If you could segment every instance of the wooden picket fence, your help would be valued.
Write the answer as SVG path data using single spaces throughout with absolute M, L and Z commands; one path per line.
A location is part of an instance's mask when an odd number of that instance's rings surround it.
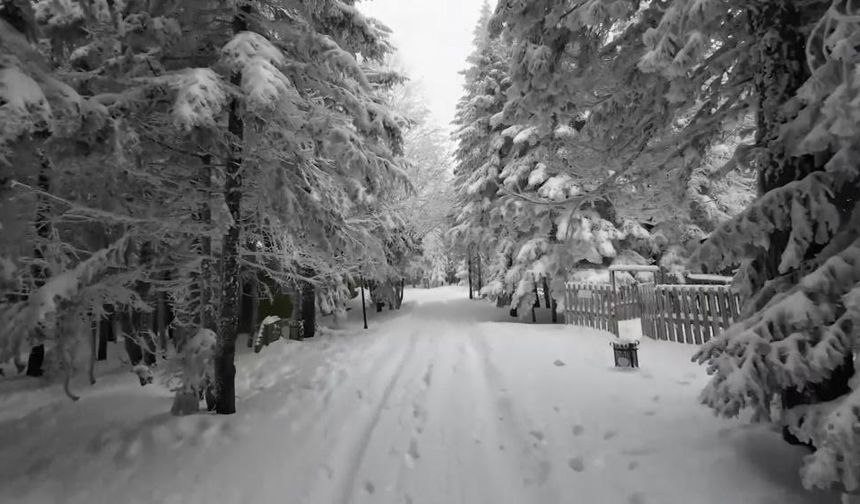
M 612 287 L 608 284 L 603 284 L 579 282 L 568 282 L 566 286 L 564 311 L 565 323 L 605 330 L 615 333 L 617 332 L 617 323 L 613 316 L 612 303 Z
M 740 296 L 728 286 L 722 285 L 657 285 L 650 288 L 640 288 L 643 309 L 641 318 L 643 334 L 654 339 L 693 344 L 701 344 L 711 339 L 738 320 L 741 306 Z
M 646 284 L 617 286 L 614 293 L 611 284 L 568 282 L 566 286 L 564 311 L 565 323 L 606 330 L 618 336 L 618 321 L 640 319 L 643 335 L 653 339 L 695 344 L 700 344 L 711 339 L 737 320 L 740 312 L 740 297 L 726 285 L 662 285 Z

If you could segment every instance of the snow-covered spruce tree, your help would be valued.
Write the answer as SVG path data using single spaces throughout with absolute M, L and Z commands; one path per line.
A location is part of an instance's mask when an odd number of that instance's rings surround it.
M 506 162 L 506 193 L 533 205 L 558 207 L 552 218 L 559 224 L 578 226 L 582 221 L 576 213 L 581 210 L 588 214 L 598 209 L 597 221 L 588 217 L 587 225 L 622 237 L 625 229 L 632 229 L 626 221 L 652 224 L 669 220 L 675 223 L 668 229 L 700 225 L 710 229 L 723 214 L 702 203 L 712 201 L 722 188 L 710 180 L 723 174 L 708 162 L 722 142 L 737 142 L 739 136 L 718 122 L 694 135 L 679 136 L 680 127 L 696 118 L 697 128 L 709 122 L 710 108 L 694 101 L 674 103 L 668 79 L 641 71 L 636 65 L 647 50 L 641 35 L 663 15 L 659 4 L 618 1 L 500 3 L 493 20 L 494 29 L 512 45 L 511 84 L 505 109 L 505 119 L 516 127 L 509 136 L 521 144 Z M 588 229 L 584 234 L 558 228 L 567 238 L 597 236 Z M 725 116 L 743 116 L 743 107 L 729 108 Z M 744 186 L 743 179 L 733 187 Z
M 376 55 L 370 40 L 383 32 L 342 2 L 312 2 L 300 18 L 279 16 L 272 4 L 255 3 L 246 19 L 251 30 L 233 34 L 217 20 L 237 14 L 233 5 L 214 10 L 203 4 L 160 3 L 160 12 L 138 11 L 123 5 L 108 11 L 77 9 L 78 3 L 48 3 L 50 7 L 70 7 L 72 28 L 64 39 L 58 57 L 76 71 L 73 84 L 88 98 L 83 98 L 50 74 L 50 65 L 41 64 L 33 45 L 16 30 L 3 31 L 5 52 L 12 58 L 5 76 L 24 74 L 27 86 L 9 87 L 8 111 L 22 128 L 4 136 L 3 147 L 18 159 L 33 158 L 32 125 L 46 124 L 56 131 L 69 131 L 75 156 L 63 151 L 70 180 L 93 184 L 65 196 L 64 214 L 110 236 L 119 233 L 120 240 L 106 248 L 94 242 L 85 247 L 75 242 L 76 251 L 94 251 L 93 260 L 117 257 L 95 273 L 109 272 L 112 283 L 92 272 L 92 261 L 85 261 L 88 285 L 104 293 L 79 310 L 59 309 L 98 317 L 104 304 L 151 311 L 152 299 L 142 300 L 134 287 L 146 284 L 169 295 L 180 325 L 214 327 L 211 306 L 219 302 L 230 316 L 229 295 L 214 287 L 218 279 L 207 273 L 207 255 L 225 251 L 225 236 L 241 233 L 235 249 L 242 253 L 245 243 L 261 243 L 250 265 L 287 277 L 298 269 L 293 259 L 311 256 L 325 274 L 358 270 L 358 260 L 379 220 L 370 225 L 353 217 L 356 203 L 366 202 L 385 192 L 384 180 L 402 184 L 404 177 L 393 160 L 392 148 L 399 140 L 397 123 L 374 98 L 355 58 L 311 28 L 327 24 L 344 41 L 340 18 L 355 20 L 354 45 Z M 39 319 L 28 309 L 41 298 L 36 292 L 2 307 L 15 329 L 3 347 L 5 352 L 19 349 Z M 331 253 L 322 260 L 293 232 L 302 212 L 316 213 L 330 235 L 321 240 Z M 220 173 L 228 165 L 235 171 L 241 153 L 243 181 L 240 204 L 229 209 L 214 186 L 227 180 Z M 28 255 L 4 250 L 4 287 L 18 289 L 28 281 Z M 110 252 L 127 243 L 157 251 L 146 264 L 129 263 L 124 254 Z M 56 274 L 71 271 L 80 260 L 66 255 Z M 226 81 L 240 69 L 244 78 L 231 87 Z M 376 238 L 377 257 L 384 257 L 383 238 Z M 48 9 L 41 11 L 44 21 L 56 20 Z M 104 165 L 118 166 L 118 172 L 102 173 Z M 229 131 L 232 100 L 234 132 Z M 104 203 L 95 204 L 91 194 L 101 196 Z M 237 118 L 244 123 L 239 141 Z M 25 208 L 31 222 L 34 206 Z M 97 140 L 105 152 L 92 148 Z M 92 169 L 91 176 L 73 178 Z M 30 95 L 16 94 L 29 88 Z
M 687 2 L 673 2 L 660 26 L 647 36 L 653 51 L 643 63 L 679 78 L 689 69 L 706 66 L 709 39 L 731 39 L 728 45 L 743 44 L 733 52 L 733 71 L 744 72 L 756 110 L 756 142 L 746 160 L 758 170 L 760 197 L 738 217 L 717 229 L 699 251 L 697 259 L 706 265 L 742 265 L 737 280 L 746 297 L 742 321 L 702 348 L 697 357 L 715 375 L 703 394 L 703 401 L 722 415 L 735 416 L 748 408 L 756 421 L 774 420 L 773 402 L 781 399 L 786 436 L 813 445 L 816 451 L 806 459 L 801 475 L 806 487 L 837 485 L 851 494 L 860 491 L 860 467 L 857 426 L 860 421 L 854 362 L 858 347 L 859 224 L 856 197 L 860 188 L 860 170 L 857 165 L 856 67 L 857 11 L 850 3 L 824 1 L 802 4 L 773 1 L 752 4 L 707 2 L 694 11 Z M 699 90 L 682 88 L 693 95 Z
M 112 117 L 109 108 L 124 99 L 116 82 L 116 66 L 94 79 L 95 85 L 86 90 L 80 80 L 61 82 L 54 70 L 62 68 L 65 77 L 80 69 L 70 62 L 88 42 L 84 28 L 89 23 L 109 23 L 110 13 L 99 9 L 83 10 L 75 3 L 35 2 L 36 12 L 26 19 L 36 24 L 22 31 L 5 23 L 2 32 L 4 87 L 4 125 L 18 124 L 14 130 L 5 130 L 1 142 L 13 170 L 8 178 L 18 202 L 28 202 L 35 192 L 33 164 L 24 160 L 37 158 L 42 165 L 52 167 L 43 177 L 51 179 L 38 196 L 52 201 L 50 236 L 37 234 L 8 235 L 17 245 L 43 250 L 32 256 L 12 253 L 17 293 L 6 293 L 3 311 L 5 332 L 2 351 L 16 354 L 24 344 L 46 344 L 63 366 L 67 379 L 78 366 L 74 350 L 90 339 L 91 325 L 104 315 L 104 306 L 117 305 L 147 309 L 135 287 L 148 277 L 151 266 L 140 267 L 127 252 L 152 236 L 163 236 L 164 223 L 154 213 L 136 213 L 139 194 L 153 195 L 151 184 L 136 185 L 145 178 L 139 170 L 129 170 L 127 151 L 132 151 L 137 139 L 129 133 L 123 117 Z M 34 213 L 19 214 L 20 206 L 2 214 L 32 223 Z M 135 59 L 137 46 L 123 51 L 126 57 L 105 62 L 106 66 Z M 172 25 L 161 24 L 152 28 L 152 34 L 170 38 Z M 41 286 L 34 282 L 33 271 L 51 271 L 51 278 Z M 46 55 L 39 54 L 34 41 L 44 26 Z M 121 78 L 128 78 L 139 66 L 125 66 Z M 105 172 L 104 166 L 117 166 L 123 169 Z M 125 35 L 134 36 L 134 27 L 126 27 Z M 8 5 L 4 4 L 3 14 L 9 14 Z
M 435 285 L 443 285 L 447 276 L 451 244 L 444 233 L 450 228 L 448 217 L 451 212 L 454 194 L 451 182 L 452 161 L 449 137 L 432 120 L 423 95 L 416 83 L 404 83 L 392 89 L 390 99 L 392 107 L 408 121 L 403 137 L 405 168 L 412 185 L 411 190 L 402 190 L 393 195 L 395 204 L 414 236 L 416 244 L 420 243 L 422 250 L 421 258 L 415 257 L 407 276 L 413 280 L 424 279 Z
M 773 398 L 781 397 L 791 432 L 818 447 L 803 471 L 807 486 L 840 483 L 851 492 L 857 489 L 857 468 L 850 431 L 857 414 L 829 413 L 852 401 L 851 378 L 856 347 L 856 329 L 845 321 L 854 319 L 852 290 L 856 289 L 851 246 L 856 227 L 854 195 L 857 190 L 857 168 L 851 159 L 855 121 L 830 108 L 853 92 L 851 77 L 842 72 L 856 64 L 852 51 L 841 50 L 856 30 L 843 2 L 812 2 L 801 6 L 775 1 L 756 4 L 715 2 L 672 2 L 656 28 L 645 35 L 650 50 L 641 61 L 643 70 L 659 70 L 671 83 L 674 99 L 712 103 L 710 121 L 688 120 L 681 131 L 692 138 L 731 117 L 730 107 L 755 109 L 756 144 L 736 151 L 736 161 L 752 164 L 759 173 L 761 197 L 739 217 L 716 231 L 700 252 L 698 259 L 711 266 L 743 265 L 738 280 L 747 297 L 745 319 L 700 352 L 700 360 L 709 361 L 715 376 L 703 399 L 720 413 L 734 415 L 749 407 L 757 420 L 770 419 Z M 836 265 L 844 265 L 837 278 L 833 274 Z M 846 417 L 845 424 L 833 420 Z
M 457 127 L 453 136 L 457 144 L 454 154 L 455 163 L 453 182 L 457 215 L 451 232 L 462 253 L 475 257 L 481 255 L 488 256 L 505 234 L 498 203 L 499 176 L 503 168 L 498 150 L 505 148 L 506 141 L 502 134 L 506 126 L 501 120 L 509 82 L 507 76 L 507 50 L 500 40 L 489 37 L 488 25 L 491 14 L 490 5 L 485 1 L 475 32 L 474 43 L 475 49 L 468 59 L 468 66 L 464 73 L 465 80 L 464 93 L 458 104 L 454 123 Z M 493 277 L 489 277 L 489 285 L 501 285 L 492 281 Z M 472 270 L 477 269 L 477 264 L 472 264 Z
M 311 105 L 311 118 L 305 128 L 311 140 L 306 147 L 314 153 L 314 162 L 306 164 L 294 186 L 303 189 L 295 192 L 296 210 L 303 217 L 287 223 L 284 229 L 295 235 L 296 263 L 304 272 L 302 284 L 310 302 L 305 312 L 306 334 L 313 331 L 313 288 L 316 284 L 331 285 L 333 280 L 345 274 L 357 276 L 362 269 L 384 264 L 387 233 L 399 227 L 387 201 L 407 180 L 401 158 L 403 120 L 391 110 L 386 100 L 387 90 L 402 78 L 380 70 L 380 64 L 391 49 L 387 41 L 387 29 L 359 13 L 351 2 L 309 2 L 302 14 L 284 8 L 275 10 L 279 46 L 294 63 L 288 75 Z

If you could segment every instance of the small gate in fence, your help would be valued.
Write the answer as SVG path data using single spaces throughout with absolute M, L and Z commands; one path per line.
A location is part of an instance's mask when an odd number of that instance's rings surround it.
M 566 285 L 564 314 L 566 323 L 606 330 L 617 336 L 619 332 L 618 321 L 640 319 L 643 336 L 655 339 L 694 344 L 704 343 L 719 334 L 738 319 L 740 308 L 740 297 L 726 285 L 671 285 L 648 283 L 629 285 L 616 285 L 614 281 L 609 284 L 601 283 L 569 282 Z M 636 271 L 651 271 L 640 267 Z

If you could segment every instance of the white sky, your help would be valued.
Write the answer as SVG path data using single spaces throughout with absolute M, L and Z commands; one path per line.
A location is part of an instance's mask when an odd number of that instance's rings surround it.
M 462 93 L 463 78 L 458 72 L 465 68 L 467 56 L 472 52 L 473 33 L 479 16 L 483 0 L 368 0 L 357 4 L 361 11 L 381 21 L 393 31 L 391 41 L 399 50 L 399 59 L 411 79 L 420 83 L 429 109 L 438 125 L 447 128 L 453 119 L 456 104 Z

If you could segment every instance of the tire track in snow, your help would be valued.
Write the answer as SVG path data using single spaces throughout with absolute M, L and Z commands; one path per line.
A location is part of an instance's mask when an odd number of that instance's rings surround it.
M 500 433 L 508 439 L 503 445 L 508 447 L 521 446 L 518 459 L 505 458 L 511 470 L 515 469 L 522 477 L 524 488 L 529 494 L 522 502 L 560 502 L 561 498 L 555 485 L 548 484 L 553 468 L 546 449 L 547 441 L 544 431 L 529 421 L 510 398 L 502 372 L 492 360 L 492 349 L 487 339 L 487 335 L 480 325 L 476 325 L 473 332 L 468 339 L 472 351 L 477 355 L 484 386 L 488 397 L 495 397 L 494 406 L 499 414 L 497 423 Z M 514 456 L 513 450 L 504 450 Z
M 413 332 L 409 338 L 409 343 L 392 374 L 388 377 L 386 385 L 382 395 L 375 405 L 370 418 L 361 429 L 358 444 L 349 454 L 349 460 L 346 467 L 347 471 L 340 485 L 340 491 L 336 502 L 343 504 L 349 504 L 355 495 L 357 478 L 375 430 L 381 419 L 384 409 L 388 404 L 398 382 L 402 380 L 407 364 L 415 354 L 417 332 Z

